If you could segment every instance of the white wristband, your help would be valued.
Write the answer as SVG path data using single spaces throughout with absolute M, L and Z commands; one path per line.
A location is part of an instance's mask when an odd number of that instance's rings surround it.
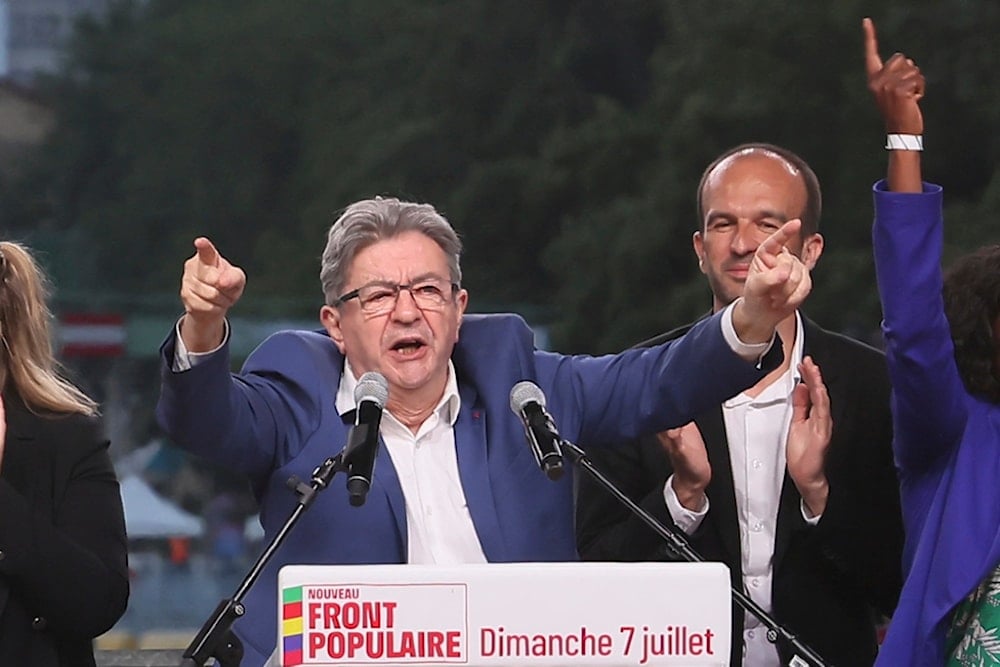
M 893 133 L 887 135 L 887 140 L 885 148 L 887 150 L 923 151 L 923 139 L 922 135 L 903 134 Z

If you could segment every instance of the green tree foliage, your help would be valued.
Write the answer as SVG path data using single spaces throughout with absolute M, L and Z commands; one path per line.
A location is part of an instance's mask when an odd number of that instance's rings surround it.
M 927 76 L 927 175 L 948 188 L 950 248 L 955 254 L 997 236 L 992 204 L 1000 199 L 997 170 L 1000 89 L 995 80 L 1000 9 L 991 4 L 957 0 L 869 3 L 791 3 L 775 0 L 713 2 L 560 0 L 390 0 L 295 2 L 272 0 L 153 0 L 120 3 L 105 20 L 80 25 L 64 73 L 47 83 L 60 123 L 39 163 L 1 190 L 0 224 L 48 250 L 60 285 L 139 297 L 162 293 L 175 309 L 177 278 L 194 236 L 207 235 L 251 276 L 243 309 L 311 316 L 319 304 L 318 260 L 327 227 L 338 210 L 355 199 L 382 194 L 432 202 L 452 220 L 466 241 L 465 273 L 474 309 L 516 308 L 551 326 L 556 347 L 568 351 L 612 351 L 698 316 L 711 303 L 689 243 L 697 221 L 694 192 L 703 167 L 724 148 L 747 141 L 769 141 L 787 146 L 811 162 L 824 188 L 823 232 L 828 241 L 807 311 L 826 325 L 869 337 L 879 318 L 870 257 L 871 184 L 884 170 L 883 132 L 865 87 L 861 56 L 860 17 L 874 15 L 885 55 L 899 48 L 916 58 Z
M 866 88 L 861 64 L 859 19 L 873 9 L 860 3 L 720 2 L 711 6 L 672 1 L 662 5 L 663 36 L 651 58 L 650 94 L 636 110 L 599 106 L 589 119 L 555 139 L 554 163 L 566 166 L 569 186 L 592 194 L 565 215 L 549 263 L 557 274 L 574 276 L 560 284 L 557 302 L 563 306 L 555 339 L 570 349 L 611 351 L 699 316 L 710 306 L 707 284 L 696 269 L 690 238 L 698 226 L 694 194 L 701 171 L 722 150 L 745 141 L 767 141 L 787 146 L 807 159 L 817 172 L 824 190 L 823 231 L 828 247 L 814 275 L 815 287 L 806 310 L 826 325 L 875 341 L 880 315 L 870 254 L 871 184 L 884 172 L 883 133 Z M 998 28 L 998 8 L 965 2 L 887 4 L 874 14 L 886 56 L 899 48 L 923 65 L 930 93 L 924 105 L 928 131 L 927 175 L 947 187 L 949 205 L 957 210 L 949 230 L 955 254 L 999 236 L 987 207 L 962 204 L 981 199 L 996 171 L 998 144 L 988 130 L 1000 121 L 995 102 L 997 48 L 989 35 Z M 581 170 L 559 157 L 585 151 L 587 167 Z

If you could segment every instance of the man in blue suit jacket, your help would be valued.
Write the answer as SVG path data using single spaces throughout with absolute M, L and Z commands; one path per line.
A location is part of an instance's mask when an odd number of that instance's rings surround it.
M 514 315 L 464 316 L 468 295 L 461 287 L 460 243 L 450 224 L 430 206 L 379 198 L 351 204 L 330 229 L 320 275 L 327 304 L 319 310 L 323 331 L 285 331 L 268 338 L 247 360 L 240 374 L 229 374 L 227 311 L 241 296 L 247 278 L 204 238 L 195 239 L 196 253 L 185 264 L 181 293 L 186 312 L 163 347 L 163 387 L 157 413 L 162 426 L 181 447 L 248 474 L 259 500 L 266 536 L 272 538 L 298 501 L 285 484 L 292 475 L 304 479 L 345 442 L 354 414 L 353 392 L 362 373 L 378 370 L 390 385 L 373 485 L 363 507 L 350 507 L 344 486 L 336 484 L 319 496 L 246 597 L 247 614 L 234 626 L 246 649 L 245 665 L 260 665 L 273 650 L 276 636 L 276 574 L 287 563 L 448 563 L 576 560 L 571 479 L 550 482 L 538 469 L 508 402 L 511 386 L 524 379 L 537 383 L 548 397 L 548 408 L 565 437 L 582 444 L 613 441 L 686 423 L 692 416 L 755 383 L 781 360 L 781 345 L 773 346 L 775 326 L 799 305 L 811 287 L 808 269 L 783 248 L 800 224 L 792 220 L 763 244 L 755 259 L 743 298 L 670 344 L 603 357 L 567 356 L 534 350 L 532 331 Z

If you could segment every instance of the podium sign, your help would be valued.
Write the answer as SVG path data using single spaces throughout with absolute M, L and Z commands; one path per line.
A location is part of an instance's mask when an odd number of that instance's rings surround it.
M 731 638 L 731 601 L 728 569 L 719 563 L 518 563 L 447 566 L 396 565 L 284 566 L 279 575 L 279 664 L 285 667 L 304 665 L 368 665 L 571 666 L 727 665 Z

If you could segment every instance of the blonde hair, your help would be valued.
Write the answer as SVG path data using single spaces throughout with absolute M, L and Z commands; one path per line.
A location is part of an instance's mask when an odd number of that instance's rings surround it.
M 50 323 L 53 318 L 46 301 L 50 293 L 50 286 L 47 278 L 27 248 L 19 243 L 0 241 L 0 388 L 5 392 L 12 388 L 32 412 L 98 414 L 98 404 L 63 376 L 61 367 L 54 357 Z

